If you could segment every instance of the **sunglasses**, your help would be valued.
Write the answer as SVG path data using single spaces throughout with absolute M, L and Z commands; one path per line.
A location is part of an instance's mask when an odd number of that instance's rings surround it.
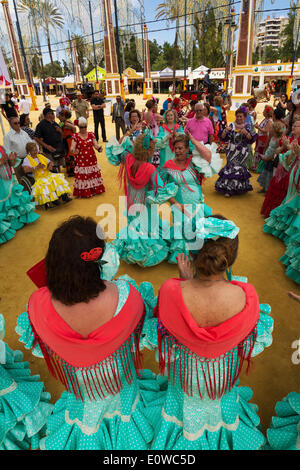
M 79 126 L 79 129 L 83 129 L 88 127 L 87 126 Z

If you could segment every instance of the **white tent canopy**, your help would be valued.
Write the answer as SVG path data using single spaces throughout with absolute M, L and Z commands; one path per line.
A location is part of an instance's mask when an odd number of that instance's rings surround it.
M 194 70 L 193 69 L 192 76 L 193 74 L 193 79 L 203 79 L 205 74 L 206 74 L 207 70 L 209 70 L 206 66 L 202 65 L 200 66 Z
M 61 80 L 61 84 L 73 84 L 74 82 L 74 74 L 71 74 L 66 76 Z

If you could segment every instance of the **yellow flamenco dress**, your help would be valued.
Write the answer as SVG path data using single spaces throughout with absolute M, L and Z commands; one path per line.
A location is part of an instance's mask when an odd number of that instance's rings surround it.
M 28 162 L 34 173 L 35 183 L 32 188 L 32 194 L 34 197 L 37 205 L 43 205 L 52 202 L 56 200 L 61 196 L 65 194 L 71 194 L 71 189 L 63 174 L 59 173 L 51 173 L 48 168 L 48 164 L 49 160 L 44 156 L 39 153 L 35 159 L 28 154 L 26 158 Z M 40 162 L 43 166 L 44 164 L 44 168 L 36 168 Z

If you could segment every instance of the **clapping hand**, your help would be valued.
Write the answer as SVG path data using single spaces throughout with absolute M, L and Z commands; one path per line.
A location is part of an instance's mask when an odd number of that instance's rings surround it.
M 16 160 L 17 156 L 16 152 L 11 152 L 8 157 L 6 155 L 5 160 L 6 162 L 7 160 L 8 159 L 11 164 L 14 164 Z
M 299 157 L 300 153 L 300 148 L 298 143 L 297 140 L 295 140 L 291 143 L 291 147 L 294 153 Z
M 191 262 L 189 261 L 189 257 L 184 255 L 184 253 L 180 253 L 177 257 L 177 262 L 179 273 L 180 278 L 183 279 L 191 279 Z

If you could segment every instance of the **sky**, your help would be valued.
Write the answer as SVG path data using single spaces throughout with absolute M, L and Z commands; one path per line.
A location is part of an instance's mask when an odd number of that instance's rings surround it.
M 175 25 L 170 22 L 170 30 L 154 32 L 154 30 L 165 28 L 167 27 L 166 21 L 162 21 L 150 22 L 155 20 L 156 10 L 157 6 L 165 0 L 144 0 L 145 13 L 145 17 L 149 32 L 149 39 L 152 40 L 156 39 L 158 43 L 162 45 L 166 41 L 173 44 L 175 36 L 175 30 L 171 28 Z M 290 6 L 290 0 L 272 0 L 264 0 L 264 10 L 286 8 Z M 62 60 L 62 58 L 66 58 L 64 48 L 64 43 L 63 45 L 55 46 L 59 51 L 54 55 L 54 59 Z M 280 12 L 264 12 L 262 17 L 271 16 L 287 16 L 288 10 Z M 0 8 L 0 32 L 2 31 L 6 34 L 6 29 L 3 17 L 3 11 L 1 6 Z M 13 1 L 9 0 L 10 9 L 14 23 Z M 49 63 L 49 54 L 43 54 L 45 63 Z M 96 20 L 94 26 L 94 31 L 99 31 L 100 29 L 99 25 Z M 235 7 L 236 13 L 239 14 L 240 10 L 240 4 L 236 4 Z M 99 0 L 92 0 L 93 5 L 98 5 Z M 72 2 L 72 0 L 62 0 L 62 5 L 66 2 Z M 42 36 L 41 42 L 43 45 L 46 41 Z M 119 18 L 119 25 L 122 25 L 122 18 Z M 54 42 L 63 39 L 61 35 L 60 38 L 53 41 Z M 138 0 L 131 0 L 137 4 L 138 4 Z M 230 0 L 224 0 L 226 5 Z M 47 48 L 43 48 L 43 52 L 47 50 Z M 59 6 L 60 0 L 56 1 Z M 236 33 L 236 41 L 237 39 L 237 31 Z M 239 0 L 232 0 L 235 2 Z
M 149 24 L 149 39 L 153 40 L 156 39 L 159 44 L 163 44 L 166 40 L 170 43 L 174 41 L 175 37 L 175 33 L 174 30 L 157 32 L 151 33 L 151 29 L 157 29 L 164 28 L 166 24 L 165 22 L 159 22 L 155 23 Z M 164 0 L 144 0 L 145 4 L 145 15 L 146 19 L 150 20 L 154 20 L 156 12 L 155 11 L 156 7 Z M 273 9 L 287 8 L 290 4 L 289 0 L 274 0 L 273 2 L 270 0 L 265 0 L 264 5 L 264 10 Z M 268 15 L 273 16 L 287 16 L 288 11 L 287 10 L 280 12 L 265 12 L 263 15 L 264 18 Z M 237 13 L 241 12 L 240 11 L 240 4 L 236 4 L 235 8 Z M 229 0 L 224 0 L 225 4 L 229 3 Z

